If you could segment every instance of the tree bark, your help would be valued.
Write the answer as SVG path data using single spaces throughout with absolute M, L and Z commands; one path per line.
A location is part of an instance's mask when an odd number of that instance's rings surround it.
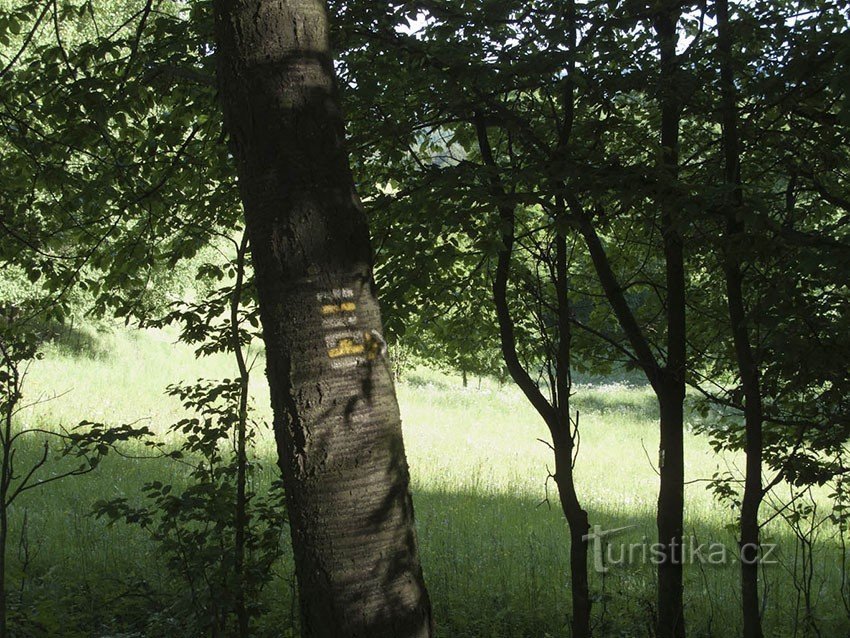
M 574 478 L 574 463 L 578 425 L 578 412 L 573 429 L 570 411 L 570 398 L 572 390 L 571 367 L 571 310 L 569 302 L 569 287 L 566 238 L 561 232 L 556 235 L 556 265 L 555 272 L 557 296 L 558 334 L 556 370 L 556 387 L 554 417 L 549 425 L 555 454 L 555 480 L 558 487 L 561 506 L 570 530 L 570 565 L 572 604 L 571 637 L 576 638 L 588 638 L 591 634 L 590 619 L 592 606 L 589 589 L 588 564 L 588 538 L 590 530 L 588 514 L 579 501 Z
M 247 510 L 248 498 L 246 491 L 247 485 L 247 439 L 248 399 L 250 375 L 244 356 L 240 339 L 240 325 L 239 312 L 242 301 L 246 254 L 248 246 L 248 236 L 245 232 L 237 249 L 236 264 L 236 278 L 231 298 L 230 311 L 230 327 L 233 352 L 238 367 L 240 383 L 239 408 L 236 430 L 236 458 L 237 468 L 236 485 L 237 489 L 234 518 L 234 568 L 236 585 L 235 600 L 235 609 L 239 638 L 248 638 L 250 629 L 250 620 L 245 593 L 245 561 L 246 539 L 249 519 Z
M 571 637 L 576 638 L 587 638 L 591 635 L 590 620 L 592 605 L 589 592 L 588 562 L 588 514 L 581 506 L 574 483 L 573 462 L 575 450 L 575 441 L 570 419 L 570 346 L 571 338 L 565 238 L 560 232 L 556 239 L 555 287 L 558 297 L 558 341 L 556 357 L 556 390 L 552 404 L 546 399 L 519 359 L 513 320 L 511 316 L 507 295 L 515 237 L 515 214 L 513 205 L 507 201 L 483 119 L 479 117 L 474 121 L 478 144 L 484 162 L 491 171 L 490 183 L 497 206 L 502 234 L 502 247 L 499 252 L 493 287 L 493 295 L 499 328 L 501 348 L 506 367 L 512 378 L 549 428 L 555 460 L 555 473 L 553 477 L 558 488 L 560 503 L 570 531 L 571 616 Z
M 217 0 L 215 6 L 220 92 L 237 167 L 258 292 L 280 465 L 284 480 L 301 605 L 302 635 L 308 638 L 424 638 L 432 635 L 431 611 L 419 561 L 400 420 L 372 276 L 372 258 L 365 215 L 355 193 L 344 143 L 343 122 L 335 89 L 326 10 L 322 0 Z
M 10 505 L 9 496 L 14 469 L 13 464 L 14 451 L 12 437 L 13 425 L 12 421 L 20 395 L 20 381 L 14 360 L 8 355 L 6 349 L 1 349 L 4 358 L 3 363 L 8 365 L 8 369 L 4 371 L 6 378 L 3 383 L 7 384 L 2 393 L 3 407 L 3 421 L 0 433 L 0 445 L 2 449 L 0 453 L 0 638 L 8 638 L 8 600 L 7 581 L 6 577 L 9 522 L 8 518 Z
M 592 222 L 575 199 L 570 199 L 570 205 L 586 244 L 604 292 L 634 352 L 634 361 L 640 366 L 654 390 L 660 409 L 660 428 L 659 463 L 660 485 L 656 520 L 661 558 L 658 565 L 658 577 L 656 635 L 660 638 L 683 638 L 685 634 L 683 611 L 683 569 L 682 558 L 684 491 L 684 324 L 684 291 L 683 270 L 667 274 L 668 290 L 673 283 L 673 296 L 667 300 L 668 338 L 668 359 L 666 365 L 661 366 L 654 355 L 645 334 L 637 320 L 614 273 L 602 242 Z M 677 249 L 665 241 L 665 254 L 674 268 L 683 264 L 676 263 Z
M 686 323 L 684 249 L 677 209 L 675 182 L 678 176 L 678 142 L 681 111 L 677 90 L 676 28 L 680 12 L 679 5 L 670 3 L 655 14 L 653 26 L 658 37 L 660 64 L 658 99 L 661 111 L 661 153 L 658 167 L 660 180 L 656 199 L 660 210 L 666 285 L 666 361 L 661 365 L 629 305 L 594 225 L 578 199 L 567 194 L 567 202 L 583 236 L 603 290 L 634 353 L 634 360 L 642 368 L 656 395 L 660 411 L 659 475 L 660 483 L 656 521 L 659 547 L 656 632 L 657 638 L 684 638 L 682 545 L 683 541 L 684 483 L 684 412 L 686 356 Z
M 682 557 L 684 498 L 684 452 L 683 448 L 686 351 L 686 318 L 684 253 L 675 183 L 678 178 L 679 129 L 681 114 L 678 80 L 678 61 L 676 53 L 678 19 L 681 11 L 679 3 L 671 3 L 657 14 L 654 21 L 660 52 L 659 99 L 661 111 L 661 153 L 659 166 L 661 179 L 658 197 L 664 248 L 667 300 L 666 361 L 661 379 L 660 408 L 660 439 L 659 462 L 660 484 L 657 517 L 658 538 L 663 550 L 663 557 L 658 566 L 658 609 L 657 634 L 659 638 L 683 638 L 685 634 L 683 611 L 683 566 Z
M 751 345 L 743 291 L 744 285 L 740 253 L 745 227 L 740 215 L 743 199 L 740 169 L 740 151 L 732 53 L 728 0 L 716 0 L 720 77 L 722 128 L 723 132 L 725 197 L 723 206 L 726 222 L 723 259 L 728 309 L 737 365 L 744 396 L 745 442 L 745 481 L 740 517 L 740 547 L 743 632 L 744 638 L 763 638 L 759 605 L 758 564 L 760 538 L 759 512 L 763 491 L 761 476 L 763 447 L 762 435 L 763 419 L 760 373 Z
M 0 478 L 2 485 L 0 489 L 0 638 L 7 638 L 7 609 L 8 605 L 6 575 L 6 568 L 8 533 L 8 509 L 7 498 L 11 472 L 10 461 L 11 414 L 12 408 L 8 408 L 8 413 L 5 422 L 5 435 L 2 442 L 3 448 L 3 457 Z

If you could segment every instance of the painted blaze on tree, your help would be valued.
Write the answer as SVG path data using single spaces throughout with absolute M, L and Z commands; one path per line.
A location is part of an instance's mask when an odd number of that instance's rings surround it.
M 304 636 L 396 638 L 431 636 L 430 604 L 420 568 L 399 412 L 382 338 L 382 325 L 372 277 L 372 258 L 365 216 L 354 189 L 344 145 L 343 122 L 336 97 L 325 7 L 320 0 L 217 0 L 215 7 L 221 98 L 236 161 L 258 290 L 280 463 L 285 483 L 300 596 Z

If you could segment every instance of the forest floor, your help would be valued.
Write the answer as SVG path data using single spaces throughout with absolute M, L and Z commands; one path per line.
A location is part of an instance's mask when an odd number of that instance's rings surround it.
M 569 587 L 567 575 L 568 540 L 553 483 L 546 478 L 552 463 L 545 426 L 514 387 L 487 379 L 462 387 L 460 378 L 420 367 L 407 373 L 398 386 L 423 565 L 440 636 L 451 638 L 531 638 L 568 635 Z M 92 517 L 92 505 L 97 499 L 138 498 L 141 484 L 155 480 L 180 485 L 186 469 L 170 459 L 140 460 L 111 455 L 94 473 L 29 491 L 13 506 L 10 551 L 12 588 L 21 588 L 48 636 L 173 635 L 141 631 L 132 610 L 146 605 L 134 584 L 145 583 L 147 592 L 163 592 L 176 585 L 145 530 Z M 629 527 L 610 537 L 607 551 L 608 572 L 592 571 L 596 636 L 648 636 L 654 604 L 654 568 L 642 549 L 653 543 L 656 493 L 657 407 L 648 386 L 607 379 L 578 383 L 572 408 L 580 413 L 581 444 L 576 466 L 579 495 L 592 523 L 606 530 Z M 45 358 L 31 364 L 25 386 L 26 402 L 41 401 L 18 416 L 20 423 L 46 428 L 71 427 L 83 420 L 116 424 L 136 422 L 163 433 L 186 413 L 177 400 L 163 394 L 168 383 L 235 376 L 234 366 L 224 354 L 196 360 L 190 347 L 176 343 L 169 332 L 120 329 L 104 334 L 81 332 L 46 350 Z M 691 636 L 730 637 L 739 634 L 739 594 L 733 509 L 717 502 L 706 481 L 719 472 L 739 472 L 740 457 L 715 454 L 705 436 L 689 432 L 686 441 L 686 537 L 705 554 L 725 546 L 731 558 L 723 565 L 696 562 L 686 567 L 686 614 Z M 804 600 L 793 583 L 802 581 L 800 545 L 779 517 L 766 529 L 766 540 L 776 544 L 775 564 L 764 566 L 766 636 L 806 636 Z M 848 636 L 848 616 L 842 601 L 839 541 L 833 526 L 825 521 L 814 533 L 814 566 L 809 605 L 820 636 Z M 287 554 L 265 594 L 273 609 L 257 635 L 288 636 L 295 622 L 292 568 Z M 277 476 L 270 428 L 263 427 L 257 440 L 255 481 L 261 490 Z M 262 360 L 255 365 L 251 382 L 257 421 L 271 421 Z M 629 561 L 622 544 L 636 546 Z M 32 441 L 27 452 L 37 454 L 37 442 Z M 58 466 L 44 467 L 45 477 Z

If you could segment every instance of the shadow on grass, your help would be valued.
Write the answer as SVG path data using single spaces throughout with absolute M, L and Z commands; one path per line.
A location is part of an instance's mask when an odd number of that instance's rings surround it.
M 657 420 L 659 416 L 658 404 L 655 395 L 650 392 L 645 391 L 640 387 L 615 387 L 609 389 L 605 387 L 593 387 L 583 388 L 577 391 L 571 402 L 573 408 L 583 414 L 593 414 L 601 417 L 610 414 L 618 414 L 627 415 L 631 418 L 637 418 L 649 420 Z
M 531 499 L 508 495 L 418 491 L 414 493 L 423 564 L 441 636 L 457 638 L 498 637 L 569 636 L 568 535 L 566 525 L 555 500 L 550 508 Z M 601 637 L 651 637 L 655 603 L 655 567 L 651 561 L 651 546 L 655 538 L 654 512 L 615 513 L 597 508 L 589 512 L 591 524 L 606 530 L 626 528 L 599 544 L 590 561 L 594 635 Z M 724 526 L 712 521 L 696 520 L 686 522 L 686 609 L 689 637 L 729 638 L 740 634 L 739 570 L 735 538 Z M 791 537 L 781 537 L 774 555 L 780 562 L 765 567 L 762 582 L 767 584 L 765 634 L 773 637 L 818 635 L 793 626 L 797 597 L 790 571 L 796 551 Z M 840 600 L 840 577 L 835 571 L 838 549 L 833 541 L 824 540 L 816 559 L 815 589 L 819 596 L 815 612 L 821 636 L 848 636 L 850 624 Z
M 82 326 L 76 325 L 72 322 L 61 324 L 54 321 L 48 321 L 38 326 L 40 341 L 57 354 L 70 357 L 92 359 L 105 359 L 112 355 L 111 345 L 108 339 L 104 339 L 105 330 L 98 330 L 86 325 Z
M 88 515 L 95 500 L 123 495 L 134 499 L 144 481 L 180 482 L 180 465 L 161 460 L 154 462 L 112 458 L 96 472 L 83 478 L 53 484 L 29 493 L 12 514 L 12 536 L 18 546 L 24 509 L 28 512 L 28 533 L 33 550 L 26 573 L 22 571 L 20 550 L 11 552 L 11 588 L 25 590 L 29 605 L 63 621 L 53 625 L 51 636 L 117 635 L 194 638 L 180 634 L 179 610 L 168 607 L 169 588 L 181 587 L 180 580 L 170 577 L 150 541 L 138 529 L 119 524 L 111 526 Z M 482 491 L 426 489 L 413 485 L 421 557 L 440 638 L 540 638 L 569 636 L 568 534 L 557 502 L 540 504 L 530 497 Z M 594 597 L 593 619 L 596 638 L 650 637 L 655 601 L 653 564 L 638 549 L 629 556 L 627 547 L 651 544 L 654 538 L 654 512 L 623 507 L 590 509 L 590 522 L 606 530 L 629 528 L 613 535 L 599 553 L 609 570 L 603 573 L 591 567 L 591 586 Z M 688 520 L 685 533 L 694 546 L 702 545 L 704 559 L 712 542 L 724 546 L 730 558 L 725 565 L 694 562 L 686 566 L 686 610 L 689 635 L 694 638 L 729 638 L 740 635 L 738 568 L 734 560 L 735 539 L 718 520 Z M 800 616 L 799 599 L 789 572 L 796 554 L 791 536 L 778 536 L 777 564 L 764 567 L 763 581 L 766 585 L 765 635 L 777 638 L 813 635 L 794 623 Z M 814 611 L 821 637 L 850 636 L 850 626 L 840 596 L 839 549 L 834 539 L 823 537 L 816 555 Z M 276 579 L 264 593 L 262 602 L 269 613 L 257 621 L 253 637 L 287 636 L 286 628 L 294 625 L 296 612 L 290 557 L 278 564 Z M 265 458 L 256 477 L 260 492 L 276 477 L 275 462 Z M 37 443 L 25 454 L 38 454 Z

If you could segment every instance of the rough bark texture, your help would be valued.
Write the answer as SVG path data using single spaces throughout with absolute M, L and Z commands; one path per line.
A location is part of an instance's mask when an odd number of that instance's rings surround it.
M 236 160 L 258 290 L 280 463 L 285 484 L 302 613 L 302 635 L 311 638 L 423 638 L 432 635 L 430 604 L 420 568 L 399 415 L 371 273 L 372 259 L 365 216 L 355 193 L 344 145 L 343 122 L 336 97 L 325 7 L 321 0 L 217 0 L 215 7 L 221 98 Z
M 717 0 L 716 7 L 721 85 L 721 105 L 724 157 L 724 181 L 727 193 L 723 207 L 726 220 L 726 233 L 724 239 L 724 268 L 728 309 L 738 369 L 744 396 L 745 438 L 746 465 L 744 491 L 740 516 L 741 583 L 744 638 L 762 638 L 758 581 L 760 532 L 759 511 L 763 495 L 761 475 L 763 447 L 762 435 L 763 417 L 760 374 L 751 345 L 743 292 L 744 283 L 741 265 L 740 253 L 745 227 L 740 217 L 743 200 L 740 171 L 740 151 L 730 29 L 728 0 Z

